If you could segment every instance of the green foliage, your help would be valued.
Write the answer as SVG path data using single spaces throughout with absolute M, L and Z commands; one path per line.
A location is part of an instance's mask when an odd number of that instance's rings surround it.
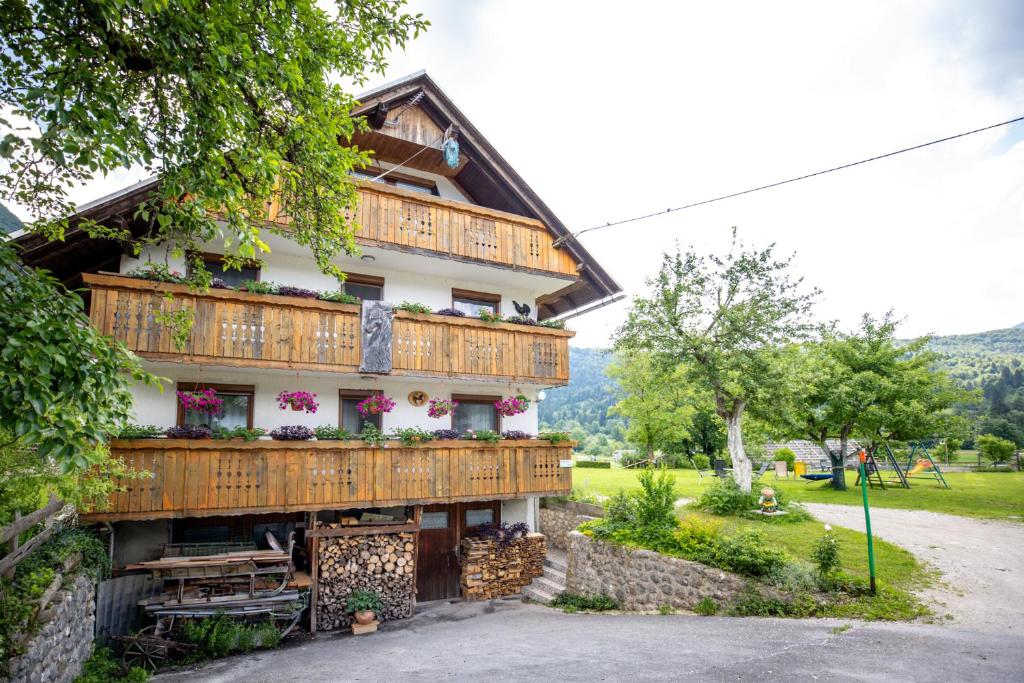
M 247 624 L 224 614 L 219 614 L 213 617 L 187 620 L 182 626 L 182 636 L 185 641 L 199 646 L 199 656 L 209 658 L 222 658 L 233 652 L 244 652 L 259 648 L 267 649 L 276 647 L 280 641 L 280 633 L 271 622 L 263 622 L 256 624 Z
M 816 541 L 813 552 L 813 558 L 816 564 L 819 577 L 826 578 L 831 576 L 840 569 L 839 548 L 837 539 L 831 532 L 831 530 L 828 530 Z
M 620 354 L 606 370 L 608 377 L 616 381 L 624 396 L 609 409 L 610 414 L 617 414 L 626 418 L 629 426 L 626 431 L 627 440 L 642 450 L 649 458 L 657 450 L 666 450 L 670 445 L 689 436 L 688 428 L 694 409 L 692 391 L 684 380 L 682 366 L 659 364 L 649 352 L 628 354 Z
M 339 290 L 340 291 L 321 292 L 319 298 L 322 300 L 346 304 L 360 304 L 362 300 L 358 297 Z
M 52 3 L 17 3 L 0 15 L 0 103 L 33 124 L 0 138 L 0 157 L 9 171 L 0 176 L 0 197 L 16 200 L 41 220 L 37 228 L 51 239 L 61 238 L 73 208 L 67 189 L 129 166 L 160 174 L 161 184 L 136 214 L 148 229 L 133 245 L 171 243 L 179 253 L 199 249 L 209 240 L 220 236 L 234 261 L 248 259 L 269 250 L 260 233 L 270 232 L 309 248 L 321 272 L 341 278 L 335 257 L 356 252 L 350 215 L 358 199 L 349 171 L 368 164 L 369 153 L 342 143 L 367 125 L 351 116 L 355 100 L 337 84 L 345 80 L 361 86 L 371 74 L 385 72 L 387 51 L 404 45 L 428 25 L 421 16 L 402 13 L 402 3 L 385 0 L 356 0 L 321 9 L 313 0 L 271 4 L 242 0 L 214 0 L 201 9 L 182 1 L 99 0 L 88 7 L 89 21 L 82 21 L 80 4 L 58 0 Z M 94 237 L 126 238 L 126 231 L 89 221 L 79 225 Z M 275 201 L 288 224 L 258 221 Z
M 703 490 L 695 502 L 693 507 L 715 514 L 725 516 L 738 514 L 758 508 L 757 497 L 741 490 L 734 480 L 728 478 L 719 480 Z
M 694 610 L 695 613 L 701 616 L 713 616 L 718 613 L 719 608 L 716 602 L 712 598 L 705 596 L 695 605 Z
M 372 611 L 379 613 L 383 608 L 383 604 L 379 595 L 376 591 L 362 589 L 358 589 L 353 591 L 351 595 L 346 602 L 346 612 L 351 613 L 359 611 Z
M 551 601 L 550 607 L 560 608 L 567 612 L 571 613 L 579 611 L 606 611 L 619 609 L 619 605 L 617 601 L 611 597 L 602 595 L 593 597 L 582 596 L 566 592 L 562 592 Z
M 395 310 L 418 314 L 429 314 L 433 312 L 430 306 L 418 303 L 406 301 L 402 301 L 402 302 L 394 306 Z
M 605 375 L 605 369 L 614 357 L 606 351 L 569 346 L 569 359 L 572 375 L 568 386 L 546 390 L 546 400 L 537 404 L 541 431 L 561 431 L 571 433 L 573 439 L 580 442 L 584 452 L 597 455 L 611 456 L 614 452 L 625 448 L 625 431 L 628 425 L 626 419 L 619 415 L 609 415 L 608 410 L 621 396 L 616 383 Z M 593 442 L 586 443 L 593 436 Z
M 768 545 L 766 538 L 761 531 L 748 529 L 734 535 L 721 537 L 718 543 L 705 563 L 745 575 L 759 577 L 767 576 L 789 562 L 786 553 Z
M 694 454 L 691 459 L 694 469 L 703 470 L 710 468 L 710 460 L 708 456 L 702 453 Z
M 181 284 L 186 281 L 185 276 L 176 271 L 171 271 L 167 264 L 147 261 L 143 266 L 131 269 L 125 274 L 129 277 L 170 283 Z
M 658 606 L 658 611 L 660 615 L 665 616 L 670 615 L 675 613 L 675 608 L 667 604 L 663 604 Z
M 750 249 L 737 239 L 735 229 L 729 253 L 723 256 L 697 254 L 694 250 L 664 255 L 661 269 L 649 282 L 651 295 L 635 298 L 626 321 L 616 334 L 616 350 L 630 353 L 649 352 L 668 363 L 684 367 L 684 382 L 712 396 L 717 414 L 734 428 L 729 431 L 729 449 L 734 455 L 734 475 L 746 492 L 750 487 L 750 463 L 742 451 L 742 420 L 746 411 L 769 416 L 780 397 L 796 391 L 790 364 L 784 360 L 792 343 L 807 338 L 815 331 L 808 314 L 819 291 L 803 292 L 802 281 L 789 273 L 790 260 L 778 260 L 771 245 L 764 250 Z
M 635 494 L 636 522 L 639 526 L 647 528 L 660 527 L 674 527 L 677 521 L 675 515 L 675 503 L 678 498 L 674 477 L 667 471 L 663 469 L 658 470 L 656 475 L 654 468 L 647 468 L 638 475 L 639 491 Z
M 345 430 L 332 425 L 322 425 L 314 428 L 314 435 L 319 440 L 346 440 L 351 438 L 351 435 Z
M 547 319 L 539 322 L 538 325 L 544 327 L 555 329 L 566 329 L 566 322 L 562 320 Z
M 469 430 L 464 434 L 463 438 L 469 440 L 475 440 L 482 441 L 486 443 L 495 444 L 499 442 L 501 438 L 501 435 L 495 431 L 487 429 L 482 429 L 478 430 Z
M 1015 445 L 1012 441 L 989 434 L 980 435 L 976 440 L 976 445 L 982 456 L 985 459 L 994 465 L 1002 464 L 1010 461 L 1016 449 Z
M 82 673 L 75 679 L 74 683 L 111 683 L 115 682 L 132 683 L 144 683 L 150 680 L 150 673 L 141 667 L 132 667 L 125 672 L 121 662 L 109 647 L 96 646 L 88 660 L 84 663 Z
M 611 469 L 611 461 L 581 460 L 576 460 L 573 467 L 579 468 L 600 469 Z
M 279 287 L 275 282 L 254 280 L 245 280 L 239 285 L 239 290 L 257 294 L 277 294 Z
M 782 461 L 786 462 L 790 471 L 792 471 L 794 466 L 796 457 L 794 452 L 790 449 L 785 447 L 776 451 L 773 457 L 774 462 Z
M 395 428 L 392 430 L 391 437 L 400 440 L 404 446 L 412 446 L 431 441 L 435 439 L 433 432 L 416 427 L 408 428 Z
M 248 442 L 256 440 L 261 436 L 267 433 L 264 428 L 258 427 L 250 429 L 241 426 L 230 429 L 221 427 L 214 428 L 210 437 L 214 439 L 228 439 L 241 438 Z
M 159 380 L 142 369 L 139 359 L 121 344 L 99 333 L 84 314 L 82 299 L 75 293 L 66 292 L 57 280 L 42 272 L 21 267 L 9 246 L 0 243 L 0 353 L 0 427 L 10 432 L 20 446 L 33 447 L 39 460 L 52 459 L 62 471 L 84 470 L 109 458 L 104 444 L 108 434 L 116 434 L 132 416 L 132 399 L 128 387 L 134 381 L 157 385 Z
M 538 435 L 539 439 L 547 440 L 553 444 L 557 444 L 567 442 L 572 440 L 572 435 L 566 432 L 544 432 Z
M 185 306 L 180 300 L 176 301 L 172 293 L 168 292 L 163 295 L 164 302 L 159 311 L 154 313 L 154 324 L 166 327 L 177 351 L 184 351 L 188 345 L 194 320 L 194 310 Z
M 379 428 L 372 424 L 366 422 L 359 437 L 369 445 L 378 447 L 383 445 L 384 439 L 384 435 Z
M 751 590 L 732 605 L 730 613 L 735 616 L 778 617 L 807 618 L 815 615 L 818 609 L 818 605 L 810 595 L 797 596 L 794 600 L 784 600 L 779 598 L 762 596 Z
M 499 313 L 492 312 L 486 309 L 481 309 L 478 314 L 478 318 L 485 323 L 494 324 L 502 322 L 503 316 Z
M 164 435 L 164 429 L 154 425 L 143 425 L 127 424 L 117 433 L 117 438 L 124 439 L 134 439 L 155 438 Z

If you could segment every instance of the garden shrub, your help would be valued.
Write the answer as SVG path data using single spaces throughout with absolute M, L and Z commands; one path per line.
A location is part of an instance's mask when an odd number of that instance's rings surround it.
M 275 648 L 280 641 L 281 637 L 279 631 L 269 621 L 256 624 L 247 624 L 239 622 L 224 614 L 220 614 L 212 618 L 188 620 L 182 625 L 182 635 L 185 641 L 199 646 L 199 654 L 204 657 L 221 658 L 233 652 L 242 652 L 260 648 Z
M 840 565 L 838 540 L 832 533 L 830 528 L 826 527 L 825 533 L 816 542 L 812 554 L 817 566 L 818 575 L 823 579 L 827 578 L 839 570 Z
M 712 598 L 705 596 L 695 605 L 694 610 L 695 613 L 702 616 L 714 616 L 718 611 L 718 606 Z
M 680 525 L 675 534 L 678 551 L 686 557 L 700 561 L 711 558 L 721 535 L 722 524 L 714 520 L 704 519 L 694 516 L 688 516 Z
M 692 456 L 691 460 L 693 467 L 699 470 L 704 470 L 710 468 L 710 458 L 705 454 L 699 453 Z
M 662 468 L 656 475 L 654 468 L 646 468 L 637 477 L 639 488 L 635 495 L 635 503 L 637 519 L 637 523 L 641 528 L 648 527 L 674 527 L 677 522 L 675 515 L 675 504 L 678 498 L 675 483 L 675 478 Z
M 586 597 L 566 592 L 563 592 L 551 601 L 550 606 L 563 609 L 568 612 L 581 610 L 598 611 L 614 610 L 619 608 L 619 605 L 615 599 L 607 596 Z
M 582 460 L 577 460 L 574 465 L 577 468 L 609 469 L 611 468 L 611 461 Z
M 784 617 L 795 617 L 800 618 L 814 616 L 818 610 L 818 606 L 814 599 L 806 595 L 798 596 L 790 602 L 778 598 L 761 596 L 751 591 L 735 602 L 730 612 L 735 616 Z
M 1007 463 L 1012 458 L 1016 448 L 1015 444 L 1011 441 L 991 434 L 984 434 L 976 438 L 976 445 L 982 457 L 993 465 L 997 465 Z
M 788 557 L 784 552 L 768 546 L 764 538 L 760 532 L 748 529 L 734 535 L 720 538 L 712 554 L 712 562 L 715 566 L 742 574 L 759 577 L 767 576 L 788 562 Z
M 694 504 L 696 508 L 718 515 L 727 516 L 749 511 L 758 508 L 757 498 L 752 494 L 743 492 L 735 481 L 729 478 L 719 480 L 703 491 Z
M 74 683 L 109 683 L 114 682 L 137 683 L 144 683 L 150 680 L 150 673 L 141 667 L 132 667 L 126 671 L 119 659 L 115 658 L 113 651 L 108 647 L 97 646 L 88 660 L 84 663 L 82 673 L 75 679 Z
M 776 462 L 781 461 L 786 462 L 789 470 L 792 471 L 794 467 L 796 457 L 794 451 L 785 447 L 776 451 L 772 459 Z
M 793 593 L 811 591 L 819 589 L 819 583 L 814 574 L 807 565 L 797 562 L 791 562 L 774 568 L 767 576 L 768 581 L 782 590 Z

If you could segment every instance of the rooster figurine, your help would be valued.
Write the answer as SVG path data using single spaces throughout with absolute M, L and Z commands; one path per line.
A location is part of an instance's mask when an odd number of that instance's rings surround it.
M 531 307 L 527 304 L 521 304 L 513 300 L 513 304 L 515 309 L 519 315 L 525 317 L 529 317 L 531 311 Z

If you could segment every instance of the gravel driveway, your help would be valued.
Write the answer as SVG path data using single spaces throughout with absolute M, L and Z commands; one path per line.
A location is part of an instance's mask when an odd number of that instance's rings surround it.
M 916 557 L 933 565 L 943 573 L 942 584 L 919 594 L 930 602 L 937 616 L 950 615 L 952 624 L 970 629 L 1019 634 L 1024 632 L 1019 620 L 1024 611 L 1024 524 L 967 518 L 925 511 L 882 508 L 871 508 L 872 529 L 875 535 L 911 551 Z M 862 507 L 807 503 L 808 510 L 821 521 L 861 531 L 865 528 Z

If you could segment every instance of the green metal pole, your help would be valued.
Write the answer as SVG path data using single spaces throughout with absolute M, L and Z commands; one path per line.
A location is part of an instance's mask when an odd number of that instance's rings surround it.
M 861 459 L 859 467 L 866 526 L 867 543 L 871 594 L 876 595 L 876 578 L 871 525 L 868 499 L 866 470 L 865 463 L 865 457 L 862 450 L 860 457 Z

